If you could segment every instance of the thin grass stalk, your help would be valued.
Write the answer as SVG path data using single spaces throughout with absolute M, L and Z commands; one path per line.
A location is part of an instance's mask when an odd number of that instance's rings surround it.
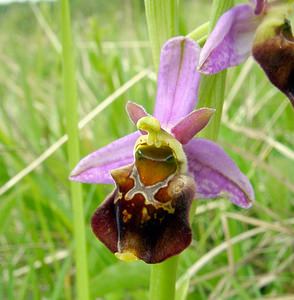
M 76 76 L 74 53 L 71 30 L 70 8 L 68 0 L 61 0 L 61 23 L 62 45 L 63 75 L 63 84 L 65 108 L 66 125 L 66 129 L 68 136 L 68 145 L 67 149 L 70 169 L 73 169 L 80 157 L 79 149 L 78 128 L 78 114 Z M 76 279 L 77 299 L 82 300 L 88 300 L 89 298 L 88 272 L 86 250 L 84 211 L 82 196 L 82 189 L 80 184 L 71 181 L 70 186 L 73 214 L 74 240 L 75 259 L 76 271 Z

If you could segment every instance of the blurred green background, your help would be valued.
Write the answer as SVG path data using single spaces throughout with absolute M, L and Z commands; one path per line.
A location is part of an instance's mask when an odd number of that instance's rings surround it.
M 73 234 L 68 175 L 70 171 L 67 165 L 66 148 L 61 139 L 65 132 L 60 47 L 59 2 L 0 5 L 0 200 L 0 299 L 75 299 L 74 268 L 72 250 Z M 245 64 L 229 70 L 223 119 L 219 142 L 235 160 L 243 172 L 248 175 L 255 189 L 257 201 L 253 208 L 247 211 L 239 209 L 225 199 L 207 202 L 200 200 L 193 224 L 194 239 L 192 244 L 180 258 L 179 276 L 205 255 L 210 256 L 191 280 L 188 299 L 294 299 L 294 216 L 294 193 L 293 110 L 285 97 L 269 84 L 265 76 L 250 58 Z M 155 96 L 156 84 L 148 38 L 143 1 L 133 0 L 95 0 L 81 1 L 71 1 L 73 26 L 78 68 L 77 80 L 79 91 L 79 114 L 81 119 L 99 105 L 104 109 L 80 131 L 81 157 L 135 129 L 126 116 L 124 105 L 128 99 L 144 105 L 151 113 Z M 149 267 L 141 262 L 127 264 L 120 262 L 94 238 L 89 223 L 93 211 L 111 190 L 112 186 L 83 185 L 87 230 L 87 245 L 92 299 L 147 299 Z M 209 19 L 211 2 L 205 0 L 181 1 L 180 26 L 181 34 L 186 34 Z M 243 240 L 212 256 L 211 251 L 230 237 L 248 234 Z M 119 96 L 103 101 L 115 92 L 119 92 L 122 85 L 146 70 L 145 75 Z M 255 229 L 257 234 L 249 234 Z

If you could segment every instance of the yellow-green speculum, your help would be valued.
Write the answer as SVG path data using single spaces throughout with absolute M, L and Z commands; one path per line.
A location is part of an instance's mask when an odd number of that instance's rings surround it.
M 134 148 L 134 154 L 136 155 L 137 151 L 139 151 L 142 147 L 147 145 L 150 146 L 154 146 L 159 149 L 169 148 L 171 150 L 178 165 L 180 173 L 187 173 L 187 161 L 186 156 L 183 150 L 181 143 L 175 139 L 172 135 L 162 129 L 161 128 L 159 121 L 155 118 L 151 116 L 147 116 L 140 119 L 137 124 L 137 128 L 142 131 L 145 131 L 149 134 L 140 136 L 137 141 Z

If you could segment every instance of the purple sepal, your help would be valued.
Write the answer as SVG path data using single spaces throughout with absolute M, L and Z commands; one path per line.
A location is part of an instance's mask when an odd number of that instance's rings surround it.
M 250 54 L 255 33 L 255 31 L 259 23 L 259 18 L 255 15 L 253 7 L 249 5 L 237 5 L 222 15 L 216 25 L 214 29 L 208 38 L 201 52 L 200 57 L 198 70 L 202 73 L 207 74 L 212 74 L 217 73 L 229 67 L 235 66 L 243 62 Z
M 157 97 L 155 107 L 154 116 L 160 121 L 163 128 L 169 129 L 179 120 L 191 112 L 197 104 L 197 94 L 200 76 L 196 71 L 198 63 L 200 50 L 199 46 L 191 39 L 184 37 L 177 37 L 170 40 L 162 47 L 158 77 Z
M 251 185 L 248 179 L 239 169 L 229 156 L 224 151 L 220 146 L 208 140 L 200 139 L 193 139 L 186 145 L 184 147 L 188 160 L 189 170 L 194 176 L 196 184 L 196 189 L 198 197 L 203 198 L 218 198 L 223 197 L 228 198 L 235 204 L 243 208 L 250 208 L 254 199 L 254 193 Z
M 92 183 L 96 184 L 101 183 L 114 183 L 114 182 L 110 174 L 111 170 L 133 163 L 133 149 L 136 141 L 140 134 L 139 132 L 135 132 L 117 140 L 98 150 L 90 154 L 80 161 L 73 171 L 71 172 L 70 177 L 71 180 L 86 183 Z

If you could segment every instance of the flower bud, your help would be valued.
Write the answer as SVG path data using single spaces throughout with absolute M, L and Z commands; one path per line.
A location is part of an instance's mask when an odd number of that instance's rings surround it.
M 289 98 L 294 107 L 294 39 L 291 28 L 290 22 L 286 19 L 279 23 L 276 16 L 272 23 L 268 20 L 263 24 L 261 24 L 261 30 L 258 30 L 256 36 L 254 45 L 252 50 L 254 58 L 260 65 L 269 78 L 269 80 Z

